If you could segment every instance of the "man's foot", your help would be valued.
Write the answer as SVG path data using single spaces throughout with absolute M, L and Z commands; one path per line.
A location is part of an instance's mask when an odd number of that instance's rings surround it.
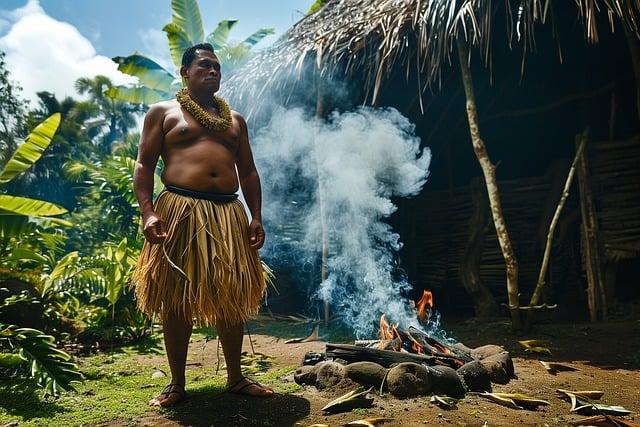
M 186 392 L 184 386 L 180 384 L 169 384 L 164 387 L 161 393 L 156 397 L 150 400 L 149 403 L 150 406 L 155 406 L 170 407 L 175 405 L 181 402 L 186 396 Z
M 256 397 L 270 397 L 275 394 L 274 390 L 269 387 L 263 385 L 247 377 L 242 377 L 241 379 L 227 386 L 226 392 L 230 393 Z

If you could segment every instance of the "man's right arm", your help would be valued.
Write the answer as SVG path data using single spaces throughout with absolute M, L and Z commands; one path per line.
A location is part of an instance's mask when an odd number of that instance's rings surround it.
M 138 201 L 143 223 L 143 231 L 149 243 L 160 243 L 166 239 L 166 229 L 162 220 L 155 212 L 152 201 L 155 169 L 161 152 L 163 140 L 163 124 L 165 109 L 158 104 L 152 106 L 146 114 L 138 151 L 133 180 L 134 192 Z

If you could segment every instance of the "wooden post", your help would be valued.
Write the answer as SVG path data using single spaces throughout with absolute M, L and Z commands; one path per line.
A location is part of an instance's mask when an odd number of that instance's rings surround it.
M 600 308 L 603 320 L 607 318 L 607 309 L 606 294 L 601 272 L 601 264 L 599 252 L 598 231 L 598 225 L 591 187 L 588 169 L 588 151 L 586 147 L 578 162 L 578 170 L 582 223 L 581 227 L 584 245 L 585 257 L 585 262 L 588 285 L 587 291 L 590 319 L 595 322 L 598 318 L 598 312 Z
M 491 162 L 480 134 L 471 72 L 469 66 L 469 53 L 465 42 L 457 39 L 457 47 L 463 83 L 466 96 L 466 107 L 472 145 L 484 175 L 489 200 L 494 224 L 502 253 L 506 264 L 506 275 L 508 299 L 513 328 L 519 331 L 522 327 L 520 317 L 518 279 L 518 263 L 508 233 L 501 205 L 494 166 Z
M 321 284 L 327 280 L 328 276 L 329 238 L 328 235 L 326 213 L 326 206 L 322 172 L 320 168 L 318 156 L 319 146 L 319 141 L 314 137 L 314 147 L 318 181 L 318 196 L 321 226 Z M 324 118 L 325 112 L 325 108 L 322 88 L 316 75 L 315 83 L 317 92 L 316 109 L 315 117 L 318 124 Z M 330 309 L 328 300 L 323 297 L 323 305 L 324 325 L 328 326 L 330 314 Z

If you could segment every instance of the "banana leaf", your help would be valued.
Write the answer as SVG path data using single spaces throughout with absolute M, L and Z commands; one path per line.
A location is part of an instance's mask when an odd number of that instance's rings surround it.
M 260 42 L 264 38 L 269 35 L 275 34 L 275 28 L 262 28 L 254 32 L 241 43 L 247 44 L 253 46 Z
M 204 30 L 199 7 L 197 0 L 172 0 L 171 3 L 172 13 L 172 23 L 176 25 L 186 36 L 191 45 L 204 41 Z M 179 62 L 175 65 L 179 67 Z
M 363 391 L 358 391 L 362 389 L 354 390 L 330 402 L 322 408 L 322 411 L 329 413 L 336 413 L 350 411 L 359 408 L 368 408 L 372 406 L 374 399 L 365 397 L 374 389 L 372 387 Z
M 207 36 L 206 41 L 212 45 L 215 50 L 220 49 L 227 44 L 228 37 L 230 32 L 233 28 L 238 22 L 238 20 L 221 20 L 218 24 L 215 30 Z
M 133 53 L 135 54 L 125 57 L 118 56 L 111 59 L 118 64 L 118 70 L 126 74 L 137 77 L 140 85 L 148 88 L 165 92 L 173 92 L 172 86 L 176 77 L 154 61 L 147 57 L 138 53 Z
M 125 86 L 114 86 L 105 92 L 106 96 L 112 99 L 134 104 L 150 105 L 160 101 L 171 99 L 175 95 L 168 93 L 152 89 L 142 86 L 135 86 L 131 87 Z
M 49 202 L 28 198 L 3 194 L 0 194 L 0 216 L 7 215 L 19 215 L 41 217 L 45 217 L 63 214 L 68 210 Z
M 162 30 L 166 33 L 172 60 L 177 68 L 181 67 L 182 56 L 185 50 L 194 44 L 190 41 L 188 36 L 184 32 L 177 24 L 172 22 L 165 25 Z
M 55 113 L 36 126 L 21 145 L 17 149 L 9 160 L 0 174 L 0 184 L 9 182 L 17 175 L 29 169 L 42 155 L 51 142 L 59 126 L 61 118 L 60 113 Z

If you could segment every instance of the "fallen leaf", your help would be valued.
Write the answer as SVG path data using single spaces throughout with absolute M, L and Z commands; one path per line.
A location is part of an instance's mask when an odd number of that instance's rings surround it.
M 562 389 L 557 389 L 556 392 L 559 396 L 559 398 L 563 399 L 570 398 L 571 393 L 572 394 L 579 397 L 586 399 L 598 400 L 604 395 L 604 391 L 589 390 L 587 391 L 570 391 Z
M 554 375 L 558 372 L 571 371 L 579 371 L 579 369 L 571 366 L 558 363 L 554 362 L 539 361 L 542 365 L 550 374 Z
M 368 393 L 372 391 L 374 387 L 372 387 L 364 391 L 354 390 L 330 402 L 322 408 L 322 411 L 334 413 L 348 411 L 358 408 L 366 408 L 371 407 L 374 399 L 366 397 Z
M 540 340 L 523 340 L 517 342 L 528 352 L 552 355 L 550 349 L 544 346 L 546 344 Z
M 459 399 L 451 398 L 453 397 L 443 396 L 433 395 L 430 400 L 430 402 L 435 404 L 445 409 L 456 409 L 456 406 L 459 401 Z
M 550 405 L 549 401 L 534 398 L 523 394 L 515 393 L 516 394 L 508 393 L 479 393 L 479 395 L 487 398 L 495 402 L 513 409 L 534 409 L 540 406 Z
M 371 427 L 375 427 L 388 421 L 395 420 L 391 418 L 384 418 L 376 417 L 374 418 L 368 418 L 354 421 L 344 424 L 346 426 L 354 426 Z
M 574 426 L 585 426 L 608 427 L 640 427 L 640 424 L 635 423 L 631 421 L 623 419 L 618 417 L 605 415 L 598 415 L 574 421 L 571 421 L 570 424 Z
M 623 407 L 618 405 L 608 405 L 597 403 L 593 400 L 587 397 L 563 390 L 562 393 L 570 398 L 571 404 L 570 412 L 585 415 L 601 415 L 605 414 L 614 415 L 620 415 L 624 416 L 630 414 L 630 411 Z

